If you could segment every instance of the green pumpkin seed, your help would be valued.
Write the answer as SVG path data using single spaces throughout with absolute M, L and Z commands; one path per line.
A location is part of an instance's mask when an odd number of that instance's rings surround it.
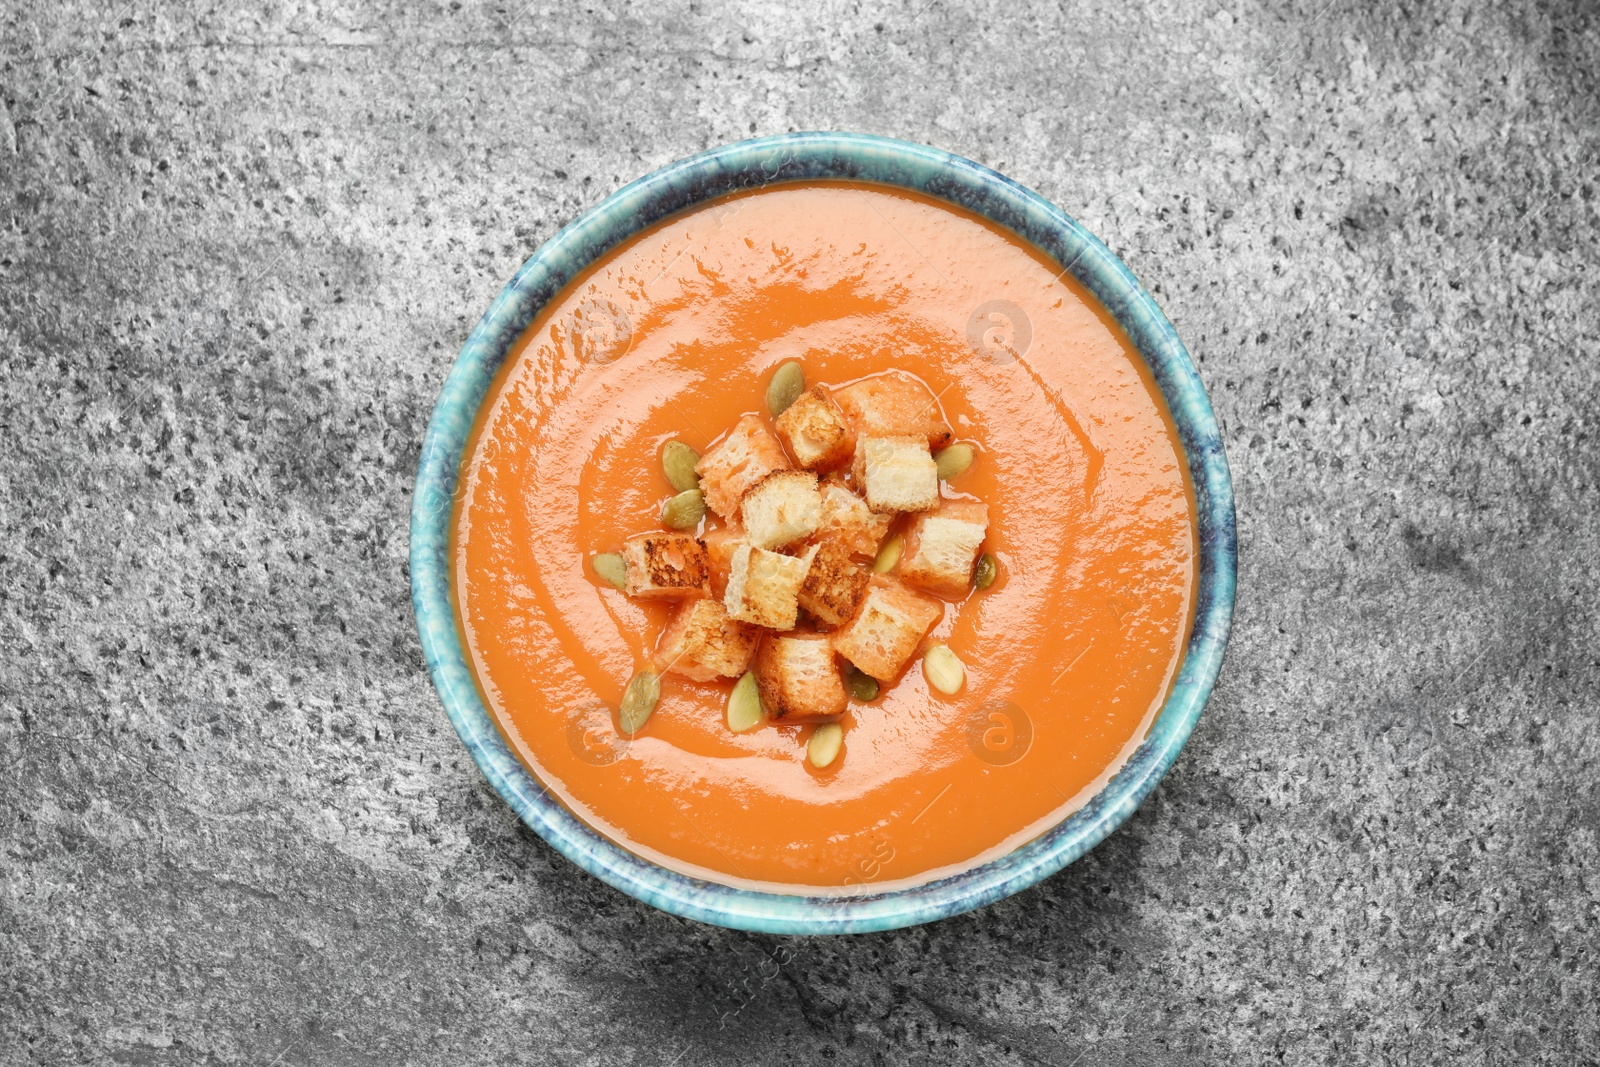
M 622 699 L 619 715 L 620 724 L 623 734 L 630 736 L 636 734 L 645 724 L 657 706 L 661 694 L 660 677 L 647 668 L 635 674 L 628 684 Z
M 873 572 L 881 574 L 886 573 L 892 569 L 901 557 L 904 547 L 904 537 L 897 533 L 890 537 L 882 544 L 872 565 Z
M 998 575 L 998 561 L 992 553 L 984 553 L 979 557 L 974 570 L 974 587 L 980 591 L 989 588 L 994 582 Z
M 763 711 L 756 679 L 753 673 L 746 672 L 734 686 L 728 699 L 726 710 L 726 721 L 729 728 L 736 733 L 743 733 L 759 725 L 763 717 Z
M 938 479 L 948 481 L 967 471 L 974 463 L 976 456 L 973 446 L 965 443 L 957 443 L 939 451 L 935 456 Z
M 615 553 L 601 553 L 591 558 L 591 565 L 596 574 L 619 590 L 625 589 L 626 579 L 626 565 L 622 555 Z
M 848 682 L 850 692 L 858 701 L 867 702 L 877 699 L 880 691 L 880 686 L 878 681 L 856 668 L 852 667 Z
M 772 416 L 776 417 L 788 409 L 799 397 L 805 389 L 805 380 L 802 365 L 795 361 L 789 361 L 779 367 L 770 381 L 767 392 L 767 405 Z
M 691 489 L 679 493 L 668 500 L 663 507 L 661 517 L 663 524 L 672 529 L 681 530 L 691 530 L 699 524 L 705 513 L 704 497 L 699 489 Z
M 837 723 L 824 723 L 816 728 L 807 744 L 807 758 L 811 765 L 819 769 L 827 768 L 838 756 L 842 748 L 843 736 L 843 727 Z
M 928 649 L 923 658 L 924 673 L 930 685 L 943 694 L 952 695 L 960 690 L 964 681 L 964 667 L 960 660 L 946 645 L 934 645 Z
M 668 443 L 662 451 L 661 460 L 664 474 L 675 491 L 682 492 L 699 488 L 699 478 L 695 468 L 701 456 L 691 447 L 680 441 L 675 440 Z

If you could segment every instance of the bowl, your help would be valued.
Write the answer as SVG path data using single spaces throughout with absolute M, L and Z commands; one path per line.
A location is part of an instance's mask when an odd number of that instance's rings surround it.
M 410 570 L 414 608 L 426 664 L 447 715 L 481 771 L 530 828 L 572 862 L 621 891 L 674 915 L 731 928 L 777 934 L 829 934 L 889 930 L 953 916 L 1009 896 L 1057 872 L 1105 838 L 1139 806 L 1173 764 L 1202 712 L 1219 672 L 1231 624 L 1236 578 L 1236 536 L 1231 481 L 1215 416 L 1191 358 L 1166 317 L 1124 264 L 1078 222 L 1034 192 L 973 161 L 927 146 L 860 134 L 819 132 L 760 138 L 715 148 L 665 166 L 614 193 L 539 248 L 499 294 L 461 348 L 438 398 L 424 440 L 411 513 Z M 853 896 L 787 894 L 738 888 L 686 876 L 650 863 L 590 829 L 547 792 L 510 749 L 480 696 L 458 634 L 450 594 L 450 507 L 470 429 L 498 366 L 541 308 L 586 266 L 635 233 L 674 213 L 727 193 L 781 182 L 841 178 L 911 189 L 962 206 L 1014 232 L 1051 256 L 1096 296 L 1127 333 L 1152 372 L 1176 423 L 1196 494 L 1200 572 L 1193 624 L 1180 673 L 1146 736 L 1119 771 L 1089 801 L 1043 834 L 1000 858 L 921 885 Z

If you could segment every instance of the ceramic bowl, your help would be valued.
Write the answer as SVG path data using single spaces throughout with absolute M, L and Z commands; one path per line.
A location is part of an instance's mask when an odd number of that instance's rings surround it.
M 1216 419 L 1190 356 L 1158 306 L 1121 261 L 1078 222 L 1037 194 L 970 160 L 927 146 L 856 134 L 805 133 L 750 140 L 716 148 L 671 164 L 621 189 L 558 233 L 521 267 L 471 332 L 448 376 L 429 422 L 410 517 L 410 570 L 415 613 L 427 667 L 452 724 L 483 773 L 529 827 L 575 864 L 629 895 L 672 914 L 727 927 L 778 934 L 816 934 L 879 931 L 949 917 L 1006 897 L 1060 870 L 1107 836 L 1150 794 L 1176 759 L 1203 709 L 1219 672 L 1231 623 L 1236 577 L 1235 520 L 1230 478 Z M 1147 361 L 1176 421 L 1196 492 L 1201 570 L 1194 622 L 1180 674 L 1148 734 L 1119 772 L 1090 801 L 1036 839 L 989 863 L 919 886 L 854 896 L 812 896 L 753 891 L 695 879 L 649 863 L 593 831 L 550 796 L 511 751 L 478 694 L 458 634 L 449 595 L 449 507 L 473 419 L 503 358 L 540 309 L 585 267 L 632 235 L 670 215 L 730 192 L 777 182 L 841 178 L 908 188 L 958 204 L 1018 234 L 1051 256 L 1099 298 Z

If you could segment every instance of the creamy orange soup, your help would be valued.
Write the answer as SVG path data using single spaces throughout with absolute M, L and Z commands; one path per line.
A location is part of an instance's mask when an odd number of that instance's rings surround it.
M 1173 425 L 1146 367 L 1106 311 L 1042 253 L 987 221 L 938 201 L 878 185 L 790 184 L 723 199 L 663 222 L 610 253 L 555 299 L 514 347 L 491 387 L 470 442 L 454 516 L 454 578 L 460 628 L 487 705 L 527 767 L 579 818 L 628 849 L 673 869 L 726 883 L 791 890 L 885 888 L 946 874 L 1009 851 L 1059 821 L 1114 773 L 1145 733 L 1178 672 L 1198 574 L 1192 491 Z M 702 452 L 745 413 L 766 414 L 763 393 L 774 367 L 796 358 L 811 379 L 837 385 L 895 368 L 916 375 L 934 392 L 958 439 L 975 444 L 979 459 L 956 485 L 990 504 L 987 550 L 1001 565 L 994 586 L 951 602 L 929 638 L 955 649 L 966 666 L 966 685 L 952 697 L 932 691 L 915 661 L 872 703 L 850 702 L 843 755 L 820 771 L 803 758 L 813 724 L 771 725 L 735 735 L 723 721 L 730 680 L 698 683 L 666 674 L 658 707 L 637 737 L 622 739 L 614 716 L 628 679 L 649 662 L 674 606 L 631 600 L 595 575 L 587 560 L 659 525 L 662 504 L 673 492 L 660 470 L 660 448 L 678 438 Z

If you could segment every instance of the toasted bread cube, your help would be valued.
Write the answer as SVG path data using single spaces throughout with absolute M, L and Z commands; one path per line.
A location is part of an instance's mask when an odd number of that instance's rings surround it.
M 799 592 L 815 552 L 814 547 L 798 558 L 755 547 L 745 543 L 735 549 L 724 597 L 724 606 L 731 618 L 776 630 L 791 630 L 797 621 Z
M 848 547 L 842 541 L 828 540 L 819 544 L 799 593 L 799 606 L 828 627 L 840 626 L 852 618 L 866 593 L 870 580 L 868 572 L 852 560 Z
M 754 669 L 762 702 L 773 720 L 787 720 L 829 718 L 841 715 L 847 708 L 847 695 L 842 675 L 827 637 L 819 636 L 784 636 L 770 635 L 761 643 Z
M 624 542 L 622 554 L 625 562 L 625 593 L 629 596 L 648 599 L 676 599 L 709 596 L 709 571 L 705 544 L 689 533 L 651 533 L 634 536 Z
M 916 512 L 932 510 L 939 504 L 939 485 L 936 463 L 921 437 L 864 437 L 858 438 L 853 470 L 857 485 L 861 486 L 869 508 L 875 512 Z
M 816 536 L 821 540 L 829 540 L 841 542 L 851 555 L 863 558 L 874 558 L 882 541 L 894 519 L 894 513 L 876 513 L 856 494 L 839 482 L 831 481 L 821 488 L 823 519 Z
M 864 673 L 883 682 L 896 678 L 914 654 L 923 637 L 943 616 L 943 602 L 911 590 L 893 579 L 875 575 L 855 617 L 831 636 L 834 649 Z
M 951 442 L 953 435 L 950 425 L 945 421 L 936 396 L 919 380 L 898 372 L 890 372 L 865 379 L 837 391 L 832 397 L 857 435 L 877 437 L 915 436 L 924 438 L 928 448 L 939 448 Z
M 662 635 L 658 646 L 657 659 L 663 672 L 673 672 L 695 680 L 706 681 L 719 677 L 738 677 L 747 670 L 760 639 L 760 628 L 729 618 L 723 604 L 713 599 L 696 599 L 682 605 Z
M 965 594 L 970 587 L 972 570 L 988 528 L 988 508 L 983 502 L 972 500 L 946 500 L 936 512 L 917 516 L 907 529 L 905 545 L 896 573 L 907 583 L 937 593 L 955 597 Z
M 815 474 L 807 471 L 781 471 L 769 475 L 745 493 L 740 506 L 747 543 L 756 547 L 774 550 L 810 537 L 822 523 L 822 505 Z
M 790 469 L 790 465 L 782 447 L 757 415 L 745 415 L 723 439 L 705 453 L 696 466 L 706 503 L 719 516 L 729 522 L 738 522 L 740 501 L 750 488 L 773 472 Z
M 723 527 L 706 532 L 701 539 L 706 547 L 709 572 L 709 589 L 711 597 L 720 601 L 724 595 L 731 570 L 733 553 L 743 541 L 743 531 L 735 527 Z
M 854 435 L 826 387 L 819 384 L 804 393 L 775 420 L 776 432 L 800 467 L 812 470 L 826 470 L 849 462 L 854 448 Z

